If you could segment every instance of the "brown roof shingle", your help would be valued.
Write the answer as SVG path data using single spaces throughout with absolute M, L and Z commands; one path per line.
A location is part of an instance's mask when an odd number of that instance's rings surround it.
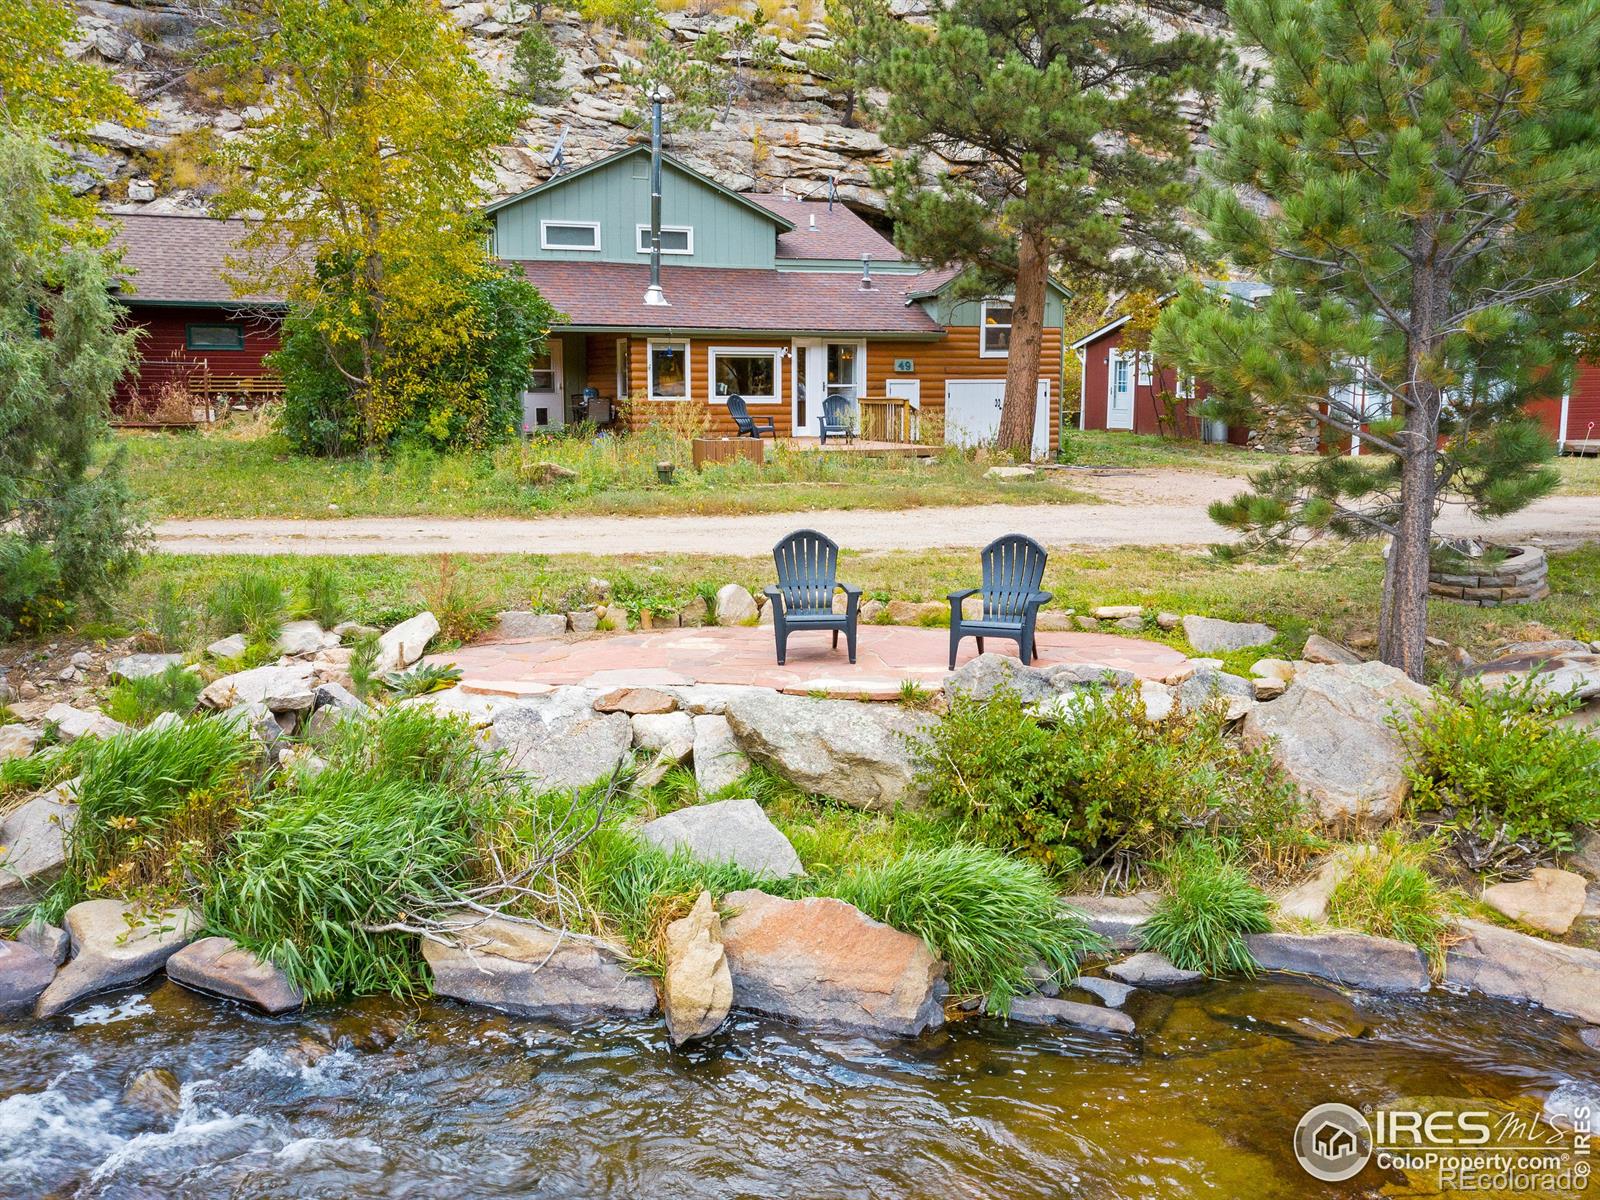
M 859 259 L 864 252 L 881 262 L 903 261 L 904 256 L 894 244 L 842 203 L 835 201 L 830 212 L 827 201 L 799 200 L 786 195 L 765 193 L 743 193 L 745 198 L 793 223 L 796 228 L 778 234 L 777 255 L 780 259 Z
M 118 295 L 127 303 L 226 304 L 283 304 L 283 296 L 267 293 L 238 296 L 225 278 L 227 258 L 246 229 L 245 221 L 192 216 L 128 214 L 114 218 L 121 223 L 113 242 L 122 249 L 126 276 Z
M 555 307 L 566 314 L 569 325 L 592 328 L 753 331 L 921 335 L 939 336 L 944 330 L 920 305 L 908 302 L 908 296 L 924 289 L 926 275 L 874 275 L 874 288 L 862 291 L 860 273 L 662 266 L 662 286 L 671 307 L 647 307 L 642 300 L 649 281 L 648 266 L 600 262 L 524 261 L 517 264 Z

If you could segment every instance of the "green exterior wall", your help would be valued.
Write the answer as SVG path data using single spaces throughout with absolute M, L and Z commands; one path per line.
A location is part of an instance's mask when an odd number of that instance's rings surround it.
M 924 308 L 936 321 L 945 326 L 975 326 L 980 323 L 980 300 L 957 300 L 944 296 L 921 302 Z M 1064 307 L 1061 295 L 1052 287 L 1047 287 L 1043 326 L 1047 328 L 1060 328 L 1064 320 Z
M 502 258 L 524 260 L 600 261 L 648 264 L 650 255 L 637 252 L 637 226 L 650 224 L 649 160 L 647 155 L 631 155 L 505 206 L 492 214 L 495 224 L 495 252 Z M 663 265 L 771 269 L 775 264 L 777 223 L 666 162 L 663 167 L 662 225 L 693 227 L 693 254 L 663 254 Z M 540 223 L 546 220 L 600 222 L 600 251 L 541 250 Z

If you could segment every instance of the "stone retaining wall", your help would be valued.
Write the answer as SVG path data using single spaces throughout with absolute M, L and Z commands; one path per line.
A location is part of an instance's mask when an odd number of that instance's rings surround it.
M 1492 607 L 1525 604 L 1541 600 L 1550 594 L 1547 578 L 1548 565 L 1544 551 L 1533 547 L 1514 547 L 1507 558 L 1492 570 L 1486 569 L 1474 574 L 1449 574 L 1430 571 L 1429 591 L 1431 595 L 1460 603 L 1483 607 Z

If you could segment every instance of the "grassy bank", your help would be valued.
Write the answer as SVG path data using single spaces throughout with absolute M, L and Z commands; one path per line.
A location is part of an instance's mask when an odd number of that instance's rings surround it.
M 578 512 L 589 514 L 751 513 L 832 508 L 889 509 L 996 502 L 1067 503 L 1088 499 L 1056 475 L 1003 482 L 983 477 L 989 463 L 971 454 L 947 450 L 934 459 L 882 458 L 770 448 L 764 468 L 745 462 L 691 469 L 689 441 L 661 430 L 623 438 L 553 438 L 486 451 L 446 454 L 400 452 L 386 458 L 314 459 L 294 454 L 272 433 L 128 433 L 117 436 L 135 492 L 148 502 L 152 517 L 283 517 L 376 516 L 507 517 Z M 575 473 L 573 477 L 547 482 L 544 463 Z M 656 468 L 663 461 L 676 465 L 672 483 L 662 483 Z
M 1142 604 L 1147 610 L 1146 626 L 1135 634 L 1183 647 L 1181 631 L 1161 631 L 1152 618 L 1159 610 L 1269 623 L 1281 634 L 1271 647 L 1241 653 L 1241 667 L 1266 653 L 1296 657 L 1307 633 L 1312 631 L 1367 647 L 1376 631 L 1382 562 L 1371 546 L 1312 552 L 1288 562 L 1225 566 L 1200 553 L 1160 549 L 1125 549 L 1052 554 L 1044 585 L 1055 593 L 1054 609 L 1084 612 L 1100 604 Z M 221 585 L 252 568 L 277 577 L 290 592 L 301 590 L 308 572 L 327 571 L 351 619 L 385 626 L 439 601 L 441 561 L 401 556 L 303 557 L 183 556 L 151 555 L 108 616 L 83 623 L 88 636 L 112 636 L 150 625 L 162 587 L 196 608 Z M 457 603 L 477 604 L 492 612 L 506 607 L 560 610 L 582 603 L 590 576 L 607 578 L 670 608 L 731 580 L 757 591 L 772 579 L 771 560 L 712 555 L 654 557 L 501 555 L 451 558 L 450 584 Z M 1550 555 L 1552 597 L 1522 608 L 1478 609 L 1437 601 L 1430 606 L 1430 632 L 1481 657 L 1537 622 L 1569 636 L 1600 639 L 1600 547 Z M 977 583 L 976 554 L 960 551 L 844 555 L 839 575 L 880 599 L 941 600 L 950 590 Z

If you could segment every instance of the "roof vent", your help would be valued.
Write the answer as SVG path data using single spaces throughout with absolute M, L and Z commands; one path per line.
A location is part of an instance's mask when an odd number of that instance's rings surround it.
M 859 287 L 861 291 L 873 290 L 875 286 L 870 273 L 870 263 L 871 257 L 870 253 L 863 252 L 861 256 L 862 266 L 862 275 Z
M 808 230 L 815 233 L 818 229 L 816 215 L 814 212 L 809 215 L 809 221 Z

